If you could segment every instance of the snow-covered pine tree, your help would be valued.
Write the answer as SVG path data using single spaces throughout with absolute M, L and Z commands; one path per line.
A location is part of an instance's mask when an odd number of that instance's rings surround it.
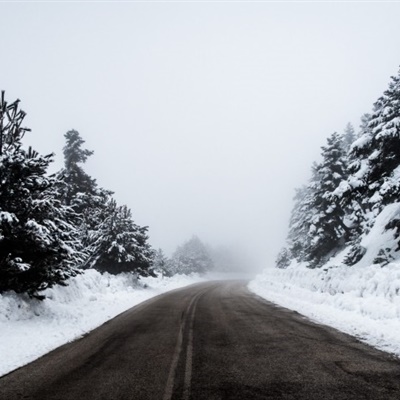
M 333 194 L 344 210 L 346 214 L 346 224 L 350 231 L 348 242 L 350 249 L 344 260 L 344 264 L 352 265 L 359 261 L 365 253 L 365 249 L 361 247 L 360 243 L 362 233 L 369 229 L 372 223 L 370 207 L 366 193 L 368 189 L 368 184 L 365 178 L 365 172 L 368 171 L 370 161 L 366 158 L 360 157 L 359 148 L 364 141 L 368 141 L 372 136 L 372 131 L 369 125 L 371 114 L 364 114 L 361 118 L 360 130 L 356 139 L 350 147 L 347 156 L 347 178 L 341 182 Z
M 308 185 L 296 190 L 295 202 L 291 216 L 287 241 L 287 247 L 281 250 L 276 261 L 278 267 L 283 268 L 289 265 L 291 259 L 295 259 L 299 262 L 308 262 L 310 267 L 318 267 L 335 251 L 344 245 L 350 233 L 345 221 L 345 212 L 339 201 L 333 194 L 341 180 L 346 178 L 346 159 L 344 137 L 334 132 L 327 140 L 327 145 L 322 148 L 322 163 L 314 163 L 312 169 L 312 176 Z
M 56 178 L 47 176 L 47 170 L 53 155 L 41 156 L 30 148 L 27 152 L 21 148 L 23 135 L 30 129 L 22 128 L 25 113 L 18 108 L 19 100 L 8 105 L 2 91 L 0 101 L 0 292 L 11 290 L 40 298 L 39 292 L 55 284 L 63 284 L 68 278 L 77 274 L 75 266 L 80 260 L 79 243 L 76 239 L 76 230 L 70 222 L 73 217 L 73 211 L 59 202 L 55 197 L 57 186 Z
M 350 265 L 356 263 L 363 255 L 366 250 L 361 248 L 359 242 L 362 233 L 367 233 L 374 223 L 377 216 L 386 205 L 398 201 L 400 193 L 400 76 L 392 77 L 389 87 L 374 105 L 374 110 L 372 114 L 363 117 L 359 138 L 351 145 L 349 169 L 350 175 L 346 182 L 342 183 L 338 190 L 343 202 L 352 205 L 353 210 L 350 215 L 350 219 L 357 230 L 359 236 L 354 239 L 354 244 L 346 262 Z M 388 228 L 396 228 L 400 234 L 400 221 L 393 220 L 388 224 Z
M 392 77 L 389 87 L 374 105 L 375 111 L 372 115 L 369 124 L 373 134 L 359 140 L 367 139 L 354 148 L 360 156 L 369 160 L 369 170 L 365 177 L 368 183 L 368 191 L 369 203 L 375 208 L 381 210 L 384 205 L 392 203 L 399 199 L 400 191 L 400 93 L 400 75 Z
M 282 249 L 277 259 L 277 265 L 281 268 L 288 266 L 288 262 L 287 258 L 295 259 L 299 262 L 304 261 L 306 249 L 310 246 L 310 240 L 309 231 L 312 224 L 313 212 L 312 206 L 313 202 L 316 164 L 314 164 L 312 170 L 312 177 L 308 185 L 297 189 L 294 198 L 294 207 L 293 207 L 289 224 L 289 230 L 287 239 L 288 249 Z
M 153 265 L 153 269 L 157 274 L 161 274 L 162 277 L 167 276 L 167 277 L 172 276 L 171 266 L 170 261 L 166 256 L 161 248 L 157 249 L 154 254 Z
M 81 165 L 85 163 L 89 156 L 93 155 L 93 151 L 81 148 L 85 142 L 81 137 L 78 131 L 74 130 L 69 130 L 64 136 L 66 140 L 66 143 L 63 149 L 65 168 L 59 172 L 65 183 L 65 191 L 63 194 L 63 201 L 68 205 L 73 205 L 75 209 L 79 212 L 79 208 L 85 208 L 86 204 L 85 203 L 79 194 L 92 195 L 96 195 L 97 185 L 95 179 L 91 178 L 83 169 Z
M 362 237 L 372 228 L 379 213 L 388 205 L 399 202 L 400 190 L 400 72 L 398 76 L 392 77 L 389 87 L 374 105 L 373 114 L 363 114 L 361 121 L 360 132 L 341 161 L 332 163 L 342 171 L 336 170 L 333 178 L 342 176 L 339 185 L 337 180 L 324 176 L 331 169 L 322 163 L 317 172 L 320 177 L 314 186 L 307 185 L 307 190 L 303 192 L 296 204 L 292 218 L 287 251 L 281 254 L 278 260 L 284 266 L 287 262 L 288 255 L 300 261 L 308 260 L 311 265 L 320 265 L 329 257 L 329 248 L 333 251 L 339 250 L 344 243 L 351 248 L 343 262 L 351 266 L 361 259 L 367 250 L 361 246 Z M 384 248 L 378 251 L 376 260 L 387 262 L 392 258 L 394 249 Z M 400 218 L 396 218 L 388 222 L 386 229 L 395 229 L 396 238 L 400 237 Z M 354 135 L 353 129 L 348 126 L 343 137 L 344 144 L 341 149 L 346 149 Z M 307 239 L 302 239 L 302 234 L 308 231 L 312 243 L 311 247 L 307 249 Z M 305 208 L 307 216 L 303 217 L 298 211 Z M 400 251 L 400 240 L 395 250 Z M 314 223 L 308 225 L 310 218 Z M 308 195 L 314 202 L 307 200 Z
M 276 261 L 276 267 L 279 268 L 283 269 L 288 267 L 293 259 L 293 256 L 290 250 L 286 247 L 285 247 L 281 249 L 277 256 Z
M 205 273 L 213 268 L 213 263 L 206 247 L 197 236 L 193 236 L 189 241 L 178 247 L 172 256 L 171 261 L 174 274 Z
M 90 265 L 95 255 L 90 252 L 96 247 L 92 241 L 96 236 L 96 232 L 107 216 L 107 210 L 112 194 L 112 192 L 99 187 L 96 181 L 85 172 L 82 166 L 93 153 L 93 151 L 82 148 L 85 142 L 77 130 L 70 130 L 64 135 L 66 143 L 63 149 L 64 159 L 64 168 L 56 174 L 59 179 L 58 192 L 58 197 L 62 203 L 71 207 L 76 212 L 76 219 L 74 222 L 79 228 L 79 239 L 83 245 L 85 257 L 82 265 Z
M 322 162 L 318 166 L 316 172 L 319 179 L 314 186 L 314 194 L 312 206 L 314 210 L 314 215 L 311 228 L 309 232 L 312 235 L 311 246 L 307 249 L 306 260 L 310 262 L 310 266 L 320 266 L 326 261 L 333 252 L 338 250 L 344 246 L 350 236 L 350 231 L 345 222 L 345 211 L 334 194 L 341 181 L 347 179 L 346 166 L 346 155 L 344 151 L 343 137 L 337 133 L 333 133 L 327 140 L 327 145 L 322 148 Z
M 349 151 L 351 146 L 355 140 L 356 138 L 355 131 L 353 125 L 350 123 L 349 122 L 346 126 L 346 127 L 343 134 L 343 148 L 345 153 L 347 154 Z
M 140 227 L 133 222 L 130 209 L 126 206 L 117 206 L 115 200 L 110 200 L 107 207 L 103 220 L 96 231 L 92 231 L 90 254 L 90 266 L 102 272 L 107 272 L 115 274 L 123 272 L 132 272 L 140 276 L 155 276 L 152 265 L 153 265 L 154 251 L 148 243 L 147 227 Z
M 348 180 L 347 193 L 349 197 L 358 198 L 361 205 L 366 213 L 372 210 L 377 214 L 381 211 L 383 206 L 399 199 L 400 189 L 400 172 L 399 168 L 400 162 L 400 154 L 398 150 L 400 146 L 400 76 L 392 77 L 389 87 L 374 105 L 374 110 L 367 125 L 364 120 L 363 129 L 360 136 L 353 144 L 350 151 L 351 161 L 349 168 L 351 174 Z
M 284 269 L 288 264 L 288 258 L 297 260 L 299 262 L 303 262 L 308 260 L 309 250 L 312 245 L 312 241 L 315 235 L 315 230 L 314 221 L 317 217 L 317 211 L 315 204 L 316 193 L 319 187 L 319 176 L 318 171 L 321 165 L 313 163 L 311 171 L 312 173 L 311 178 L 307 185 L 297 189 L 294 199 L 294 206 L 291 215 L 289 226 L 289 231 L 287 239 L 287 248 L 282 250 L 278 256 L 277 261 L 279 267 Z
M 386 205 L 399 201 L 400 195 L 400 86 L 400 70 L 398 75 L 392 77 L 388 88 L 374 105 L 374 111 L 370 119 L 368 127 L 370 131 L 370 135 L 364 135 L 356 142 L 354 152 L 362 159 L 363 163 L 356 173 L 362 176 L 365 188 L 364 193 L 368 208 L 372 211 L 373 215 L 369 218 L 371 226 L 373 224 L 375 217 Z M 396 228 L 396 237 L 400 236 L 400 219 L 394 219 L 388 223 L 387 228 L 389 229 Z M 400 250 L 400 240 L 399 242 L 396 251 Z

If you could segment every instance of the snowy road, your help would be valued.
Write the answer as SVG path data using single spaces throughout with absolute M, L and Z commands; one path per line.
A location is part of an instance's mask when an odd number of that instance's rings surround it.
M 82 339 L 64 346 L 36 361 L 0 379 L 0 399 L 70 400 L 75 399 L 133 400 L 150 399 L 158 400 L 221 399 L 336 399 L 400 399 L 400 362 L 386 354 L 362 344 L 353 338 L 327 327 L 314 324 L 296 313 L 272 305 L 250 293 L 243 282 L 225 281 L 198 284 L 161 295 L 137 306 L 105 324 Z

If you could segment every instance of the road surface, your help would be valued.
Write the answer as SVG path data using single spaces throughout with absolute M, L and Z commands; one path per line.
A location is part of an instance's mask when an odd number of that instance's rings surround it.
M 349 336 L 330 328 L 313 323 L 296 313 L 273 305 L 250 293 L 246 288 L 246 282 L 226 281 L 198 284 L 161 295 L 131 309 L 93 331 L 84 338 L 61 347 L 36 361 L 0 379 L 0 400 L 24 399 L 47 400 L 153 400 L 274 399 L 335 400 L 368 399 L 379 400 L 400 399 L 400 362 L 389 355 L 368 347 Z

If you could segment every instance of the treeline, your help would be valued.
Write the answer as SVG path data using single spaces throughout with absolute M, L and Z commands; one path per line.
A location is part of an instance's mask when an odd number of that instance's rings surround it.
M 26 113 L 19 108 L 19 100 L 8 104 L 2 91 L 0 102 L 0 292 L 13 291 L 44 299 L 40 292 L 56 284 L 66 285 L 68 279 L 77 275 L 90 268 L 114 274 L 128 272 L 140 277 L 161 275 L 170 276 L 177 274 L 205 273 L 214 267 L 209 249 L 195 236 L 177 249 L 171 258 L 167 258 L 161 250 L 155 251 L 148 242 L 148 227 L 139 226 L 134 222 L 131 211 L 126 205 L 118 205 L 113 196 L 113 192 L 100 187 L 95 180 L 84 171 L 84 165 L 93 152 L 83 147 L 85 143 L 77 130 L 70 130 L 65 134 L 64 159 L 64 168 L 52 175 L 48 175 L 48 168 L 54 158 L 54 154 L 43 156 L 31 148 L 23 149 L 22 138 L 31 130 L 22 126 Z
M 183 274 L 188 275 L 192 273 L 198 273 L 203 274 L 212 270 L 216 267 L 212 255 L 212 250 L 205 245 L 197 236 L 193 236 L 191 239 L 185 242 L 177 248 L 170 258 L 165 255 L 162 249 L 158 249 L 155 253 L 154 262 L 154 268 L 156 272 L 160 273 L 164 276 L 172 276 L 178 274 Z
M 194 273 L 203 274 L 212 271 L 219 273 L 242 273 L 248 271 L 252 265 L 243 249 L 237 246 L 236 247 L 223 245 L 217 246 L 211 246 L 202 242 L 195 234 L 191 239 L 186 241 L 181 245 L 177 247 L 171 257 L 167 257 L 162 249 L 158 249 L 155 253 L 153 265 L 155 272 L 164 276 L 172 276 L 178 274 L 183 274 L 188 275 Z
M 18 293 L 26 293 L 32 297 L 42 298 L 41 291 L 56 284 L 65 284 L 66 280 L 88 268 L 94 268 L 102 272 L 118 273 L 126 271 L 133 272 L 140 276 L 154 275 L 153 265 L 154 251 L 148 242 L 147 227 L 138 226 L 133 220 L 130 209 L 126 205 L 119 206 L 112 196 L 112 192 L 102 188 L 84 170 L 82 166 L 93 152 L 83 148 L 84 142 L 77 131 L 71 130 L 65 134 L 64 159 L 64 168 L 53 175 L 47 175 L 48 168 L 53 159 L 53 154 L 43 156 L 30 148 L 26 150 L 22 146 L 22 139 L 30 129 L 22 127 L 25 114 L 19 107 L 19 100 L 12 103 L 7 102 L 2 91 L 0 102 L 0 293 L 12 290 Z
M 291 216 L 287 244 L 278 255 L 277 266 L 285 269 L 293 260 L 306 263 L 310 268 L 320 267 L 338 252 L 349 248 L 343 262 L 350 266 L 361 260 L 367 250 L 361 244 L 362 237 L 367 234 L 374 225 L 377 217 L 386 206 L 400 201 L 400 75 L 391 78 L 388 88 L 375 103 L 371 114 L 366 114 L 362 117 L 359 131 L 356 133 L 350 123 L 342 134 L 334 133 L 327 139 L 327 143 L 322 149 L 322 161 L 312 165 L 312 175 L 307 185 L 296 190 L 295 203 Z M 397 252 L 400 248 L 400 242 L 397 247 L 391 248 L 386 247 L 379 249 L 374 262 L 384 264 L 398 257 Z M 394 229 L 396 239 L 400 235 L 400 215 L 387 222 L 386 229 Z

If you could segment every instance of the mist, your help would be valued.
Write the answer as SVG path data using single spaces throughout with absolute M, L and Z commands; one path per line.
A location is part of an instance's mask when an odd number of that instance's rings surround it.
M 320 148 L 332 132 L 342 132 L 349 121 L 358 128 L 361 115 L 371 110 L 373 104 L 386 88 L 390 76 L 396 73 L 400 60 L 398 53 L 400 46 L 399 3 L 202 3 L 2 3 L 0 86 L 10 100 L 21 98 L 21 108 L 28 113 L 25 124 L 33 130 L 23 141 L 42 153 L 56 152 L 55 171 L 62 167 L 63 134 L 75 128 L 86 141 L 85 146 L 95 152 L 84 168 L 101 186 L 114 191 L 117 202 L 130 206 L 136 223 L 149 226 L 150 242 L 168 254 L 194 234 L 211 246 L 229 246 L 249 255 L 253 267 L 265 268 L 273 264 L 276 254 L 284 243 L 295 189 L 307 181 L 312 162 L 318 160 Z

